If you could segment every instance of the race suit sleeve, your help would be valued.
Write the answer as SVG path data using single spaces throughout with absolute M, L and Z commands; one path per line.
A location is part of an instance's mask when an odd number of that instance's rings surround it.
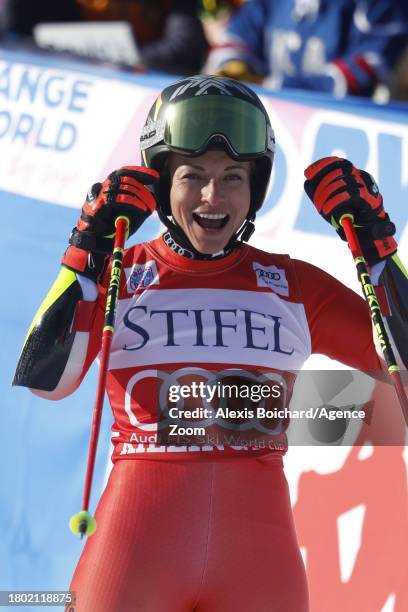
M 371 275 L 372 281 L 378 287 L 377 292 L 380 296 L 383 291 L 385 323 L 390 338 L 393 345 L 394 352 L 399 359 L 399 363 L 402 368 L 408 369 L 408 273 L 397 253 L 373 267 Z
M 395 0 L 361 0 L 356 2 L 352 23 L 348 36 L 347 47 L 341 57 L 336 58 L 333 63 L 341 72 L 346 80 L 348 93 L 359 95 L 371 95 L 378 82 L 386 82 L 392 69 L 401 55 L 406 45 L 408 29 L 407 25 L 407 11 L 403 8 L 403 4 Z
M 312 352 L 322 354 L 359 370 L 377 370 L 383 367 L 381 352 L 376 346 L 376 340 L 373 333 L 368 307 L 364 299 L 322 270 L 308 263 L 298 260 L 293 260 L 303 297 L 312 340 Z M 407 342 L 408 338 L 408 276 L 397 256 L 393 256 L 373 267 L 372 276 L 383 317 L 387 327 L 392 345 L 400 366 L 408 368 Z
M 385 83 L 389 80 L 391 72 L 406 47 L 408 30 L 408 11 L 399 3 L 394 0 L 387 1 L 381 0 L 356 0 L 353 12 L 350 16 L 350 24 L 345 46 L 336 57 L 329 58 L 324 74 L 308 74 L 300 72 L 293 76 L 287 75 L 283 78 L 282 87 L 291 87 L 332 93 L 338 97 L 349 95 L 372 96 L 378 83 Z
M 96 283 L 68 269 L 63 266 L 56 280 L 36 314 L 27 334 L 16 370 L 13 385 L 28 387 L 36 394 L 49 399 L 58 400 L 72 393 L 79 385 L 99 351 L 104 315 L 104 293 L 98 292 Z

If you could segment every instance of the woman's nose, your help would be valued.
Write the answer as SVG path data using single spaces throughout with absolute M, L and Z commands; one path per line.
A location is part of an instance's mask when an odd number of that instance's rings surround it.
M 225 196 L 225 191 L 223 188 L 222 182 L 212 177 L 202 188 L 201 196 L 204 201 L 212 205 L 216 205 L 220 202 L 222 202 Z

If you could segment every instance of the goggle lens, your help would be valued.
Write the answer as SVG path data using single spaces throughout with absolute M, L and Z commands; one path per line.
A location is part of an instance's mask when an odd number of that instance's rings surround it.
M 198 154 L 204 151 L 209 140 L 215 135 L 219 135 L 225 138 L 236 155 L 255 155 L 265 153 L 267 146 L 267 128 L 265 116 L 260 109 L 241 99 L 228 96 L 213 96 L 209 95 L 180 101 L 170 105 L 166 112 L 164 138 L 165 143 L 172 148 Z

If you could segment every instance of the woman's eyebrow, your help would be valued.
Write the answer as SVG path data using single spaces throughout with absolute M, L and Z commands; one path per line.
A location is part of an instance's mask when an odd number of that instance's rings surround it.
M 187 163 L 183 165 L 185 165 L 189 167 L 194 168 L 198 170 L 204 171 L 206 170 L 205 168 L 200 166 L 198 164 L 188 163 Z M 244 169 L 241 165 L 237 165 L 235 164 L 236 165 L 231 165 L 224 168 L 224 171 L 236 169 Z

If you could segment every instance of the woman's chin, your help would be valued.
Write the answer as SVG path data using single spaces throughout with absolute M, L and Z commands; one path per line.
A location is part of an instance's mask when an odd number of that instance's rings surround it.
M 196 250 L 204 254 L 215 254 L 223 250 L 229 241 L 230 233 L 226 231 L 226 228 L 218 229 L 205 229 L 200 227 L 198 231 L 193 234 L 195 235 L 188 237 Z

